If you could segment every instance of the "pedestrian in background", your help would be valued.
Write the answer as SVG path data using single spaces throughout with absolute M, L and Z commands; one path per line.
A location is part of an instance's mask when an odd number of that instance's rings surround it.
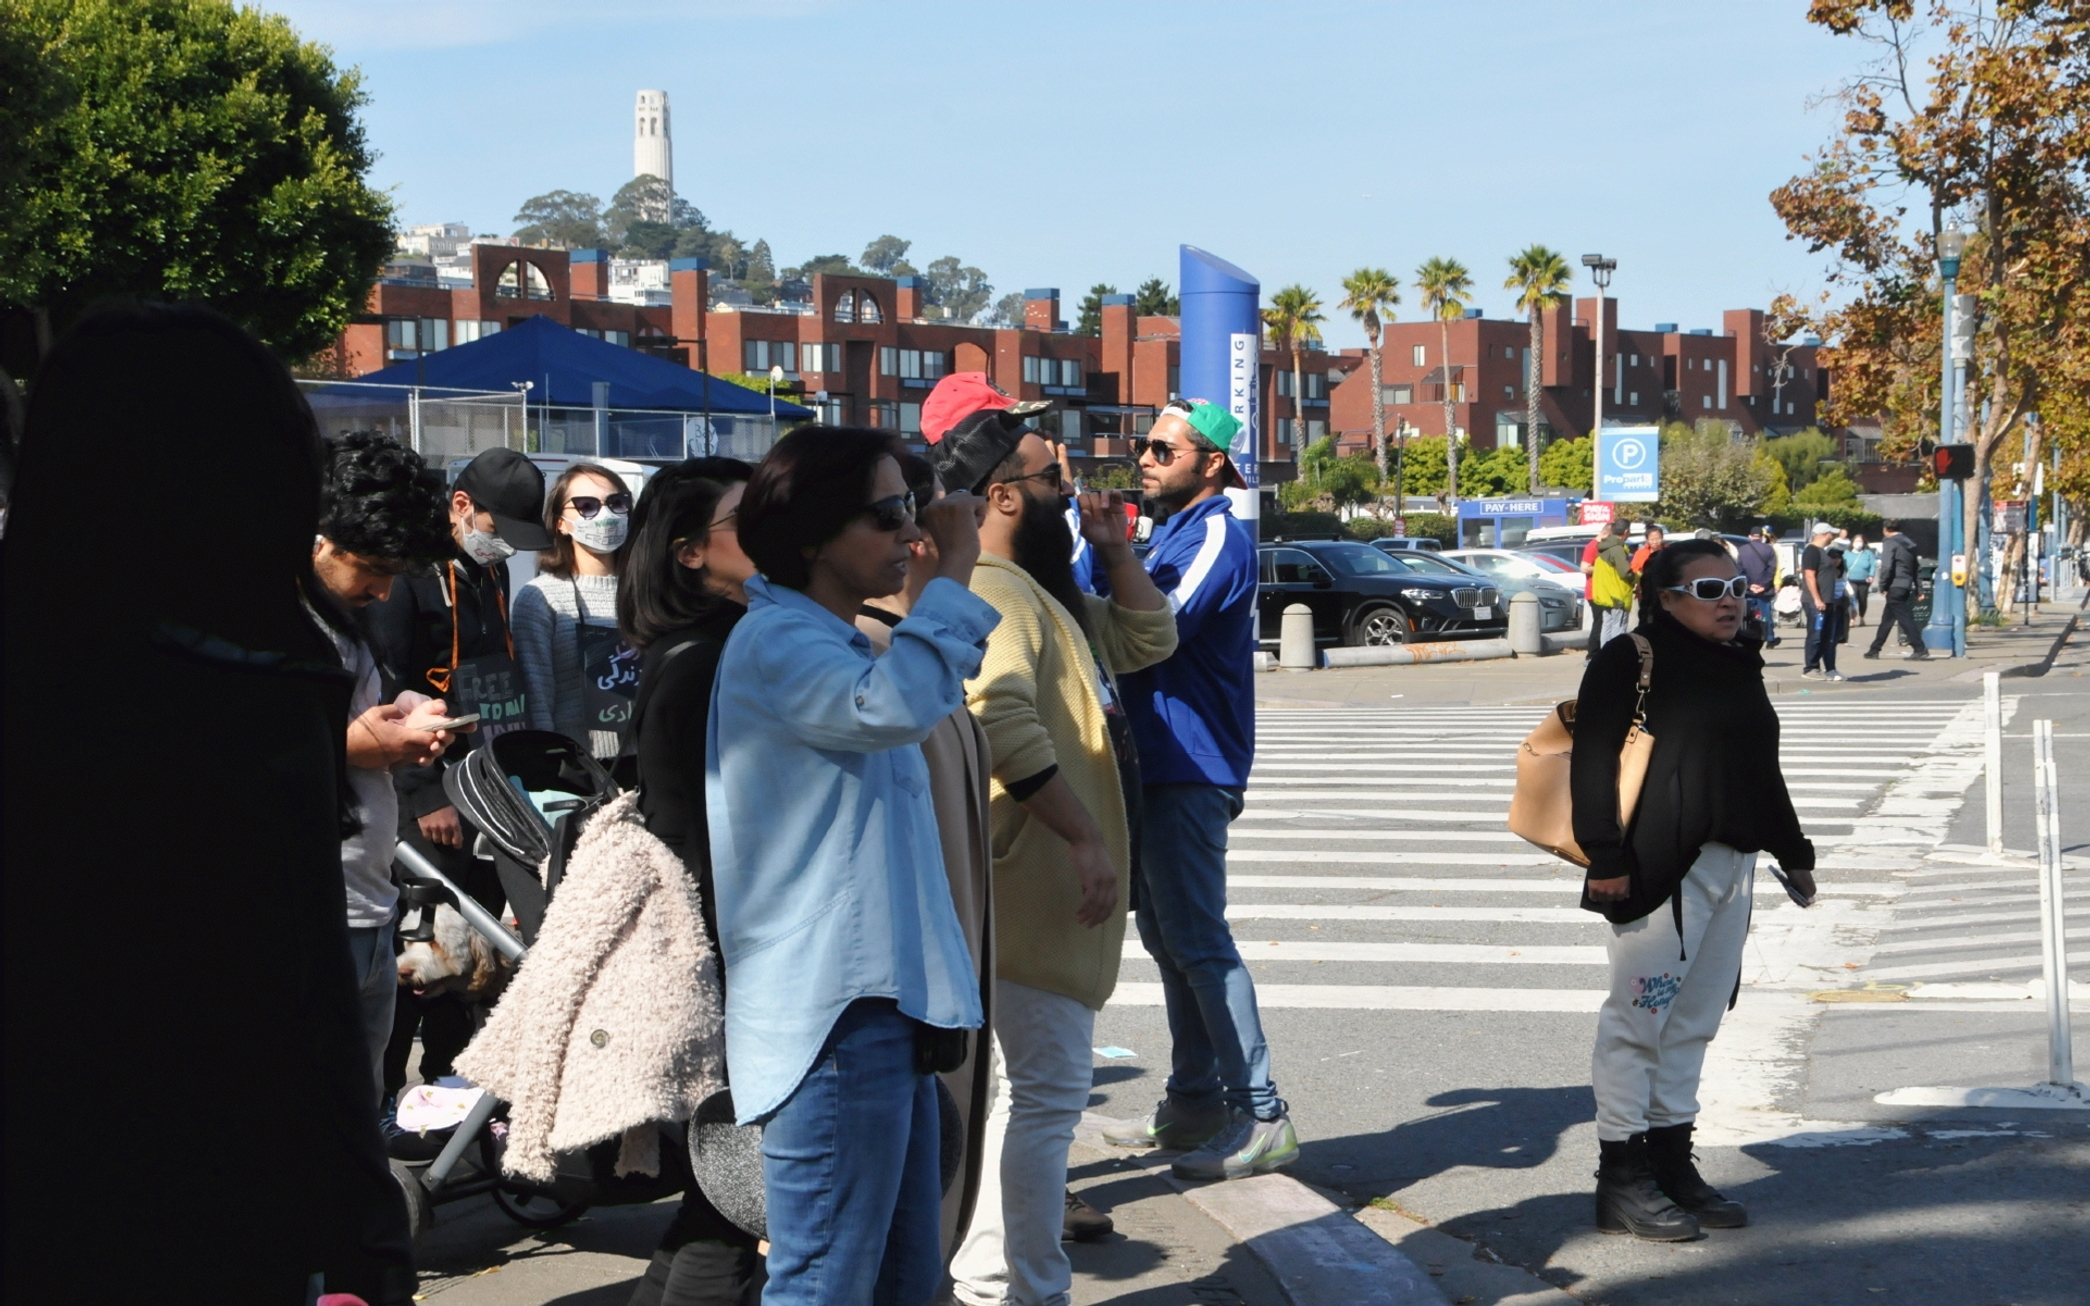
M 527 703 L 509 623 L 507 559 L 520 550 L 550 548 L 551 538 L 540 522 L 544 500 L 543 474 L 520 452 L 497 447 L 480 453 L 462 470 L 447 498 L 450 555 L 431 572 L 405 575 L 366 609 L 368 630 L 393 693 L 404 689 L 442 699 L 456 715 L 479 713 L 478 729 L 454 737 L 443 758 L 429 765 L 404 767 L 393 774 L 399 805 L 399 836 L 489 910 L 499 912 L 506 900 L 494 864 L 471 854 L 477 831 L 461 818 L 442 787 L 442 768 L 501 732 L 523 726 Z M 417 1031 L 423 1048 L 419 1071 L 424 1083 L 448 1076 L 471 1034 L 470 1013 L 456 992 L 423 998 L 402 987 L 385 1069 L 388 1097 L 404 1086 Z
M 1880 561 L 1876 573 L 1876 581 L 1883 598 L 1883 611 L 1870 647 L 1862 656 L 1877 659 L 1891 631 L 1899 628 L 1910 648 L 1909 659 L 1923 660 L 1931 656 L 1910 606 L 1920 584 L 1920 563 L 1915 546 L 1904 532 L 1903 523 L 1898 519 L 1885 522 Z
M 538 572 L 515 597 L 513 620 L 517 658 L 522 670 L 530 728 L 558 732 L 586 746 L 596 759 L 609 763 L 621 754 L 638 677 L 638 657 L 618 634 L 616 555 L 627 536 L 634 498 L 619 475 L 594 463 L 578 462 L 567 467 L 553 482 L 541 512 L 552 545 L 538 555 Z
M 1810 544 L 1802 552 L 1800 564 L 1803 611 L 1807 632 L 1803 677 L 1841 681 L 1845 678 L 1836 671 L 1837 647 L 1841 641 L 1845 594 L 1841 553 L 1831 547 L 1838 528 L 1821 521 L 1813 527 Z
M 1172 400 L 1136 449 L 1148 506 L 1168 516 L 1153 539 L 1144 566 L 1176 616 L 1178 645 L 1172 657 L 1122 679 L 1141 767 L 1143 812 L 1133 896 L 1140 939 L 1159 970 L 1172 1042 L 1172 1069 L 1164 1098 L 1149 1116 L 1104 1130 L 1115 1145 L 1187 1150 L 1171 1167 L 1180 1178 L 1236 1178 L 1290 1164 L 1299 1155 L 1296 1134 L 1274 1083 L 1253 984 L 1225 918 L 1227 828 L 1240 811 L 1253 756 L 1258 565 L 1254 536 L 1232 513 L 1226 490 L 1245 485 L 1227 453 L 1241 424 L 1221 407 L 1202 400 Z
M 1776 585 L 1777 555 L 1769 540 L 1769 527 L 1760 525 L 1749 530 L 1746 541 L 1735 550 L 1735 561 L 1747 584 L 1746 609 L 1758 626 L 1758 634 L 1767 648 L 1778 644 L 1774 603 Z
M 716 671 L 729 633 L 745 611 L 745 583 L 755 571 L 738 544 L 733 518 L 751 468 L 738 460 L 700 457 L 658 471 L 631 512 L 628 536 L 618 555 L 616 609 L 621 637 L 644 658 L 629 733 L 636 759 L 640 810 L 648 830 L 676 853 L 697 884 L 706 935 L 714 949 L 718 945 L 705 791 L 705 747 Z M 762 1269 L 756 1239 L 736 1226 L 691 1184 L 628 1302 L 628 1306 L 739 1306 Z
M 324 1271 L 324 1289 L 403 1306 L 415 1291 L 405 1207 L 383 1152 L 348 938 L 341 844 L 357 805 L 340 761 L 353 683 L 300 597 L 314 592 L 313 541 L 320 514 L 322 448 L 312 415 L 284 365 L 239 326 L 201 307 L 115 304 L 90 313 L 52 346 L 32 387 L 0 564 L 9 620 L 0 624 L 0 889 L 0 966 L 4 966 L 6 1214 L 0 1284 L 11 1302 L 179 1300 L 300 1306 Z M 281 1137 L 248 1139 L 223 1126 L 254 1087 L 294 1106 Z M 216 979 L 191 976 L 204 954 L 220 957 Z M 149 1194 L 149 1219 L 112 1211 Z M 243 967 L 233 1000 L 221 972 Z
M 1666 540 L 1666 529 L 1655 523 L 1650 523 L 1646 526 L 1643 542 L 1631 555 L 1630 570 L 1636 576 L 1640 575 L 1653 555 L 1665 546 Z
M 1778 764 L 1779 721 L 1763 685 L 1760 641 L 1741 627 L 1747 583 L 1715 541 L 1687 541 L 1663 550 L 1644 576 L 1650 602 L 1638 632 L 1652 647 L 1651 675 L 1644 701 L 1638 688 L 1643 658 L 1636 639 L 1608 643 L 1585 673 L 1578 698 L 1571 782 L 1575 839 L 1590 859 L 1582 905 L 1609 920 L 1610 989 L 1600 1012 L 1592 1069 L 1600 1153 L 1595 1211 L 1598 1228 L 1664 1242 L 1694 1238 L 1702 1228 L 1740 1228 L 1746 1212 L 1703 1181 L 1692 1161 L 1692 1141 L 1704 1055 L 1739 984 L 1758 851 L 1775 854 L 1802 896 L 1813 898 L 1814 848 L 1802 833 Z M 1655 743 L 1630 824 L 1620 824 L 1619 755 L 1639 710 Z
M 1061 1244 L 1075 1200 L 1064 1192 L 1069 1148 L 1093 1087 L 1094 1019 L 1114 988 L 1124 948 L 1120 887 L 1129 883 L 1141 775 L 1115 677 L 1158 662 L 1176 649 L 1176 618 L 1130 548 L 1118 495 L 1080 495 L 1081 532 L 1111 578 L 1112 600 L 1090 596 L 1077 584 L 1065 516 L 1068 488 L 1058 451 L 1020 418 L 988 406 L 961 420 L 934 448 L 949 483 L 978 489 L 988 503 L 971 588 L 1002 617 L 966 699 L 989 741 L 994 780 L 991 825 L 999 943 L 993 988 L 995 1095 L 986 1133 L 986 1176 L 980 1201 L 952 1270 L 957 1298 L 970 1306 L 1057 1306 L 1071 1291 L 1073 1269 Z
M 1845 577 L 1855 624 L 1862 626 L 1866 621 L 1871 580 L 1876 573 L 1878 558 L 1861 534 L 1853 534 L 1845 560 Z
M 1596 538 L 1585 547 L 1581 566 L 1588 579 L 1586 590 L 1594 613 L 1588 651 L 1591 658 L 1602 647 L 1626 631 L 1634 595 L 1633 572 L 1626 544 L 1626 523 L 1615 519 L 1603 524 Z
M 401 574 L 441 562 L 451 551 L 440 491 L 428 481 L 421 457 L 392 438 L 375 432 L 357 432 L 327 444 L 313 570 L 318 584 L 307 597 L 352 679 L 345 753 L 355 802 L 355 828 L 341 846 L 351 952 L 357 972 L 375 1101 L 383 1101 L 383 1057 L 391 1038 L 399 994 L 394 939 L 398 891 L 392 879 L 393 851 L 397 841 L 398 808 L 392 770 L 430 764 L 447 748 L 453 733 L 434 725 L 449 714 L 444 702 L 404 690 L 396 703 L 385 700 L 377 658 L 359 620 L 370 603 L 383 601 Z
M 782 438 L 757 467 L 737 511 L 739 542 L 761 572 L 746 583 L 750 609 L 730 636 L 720 663 L 707 741 L 707 807 L 726 989 L 727 1059 L 739 1124 L 764 1123 L 762 1146 L 769 1244 L 766 1306 L 873 1301 L 920 1306 L 941 1282 L 939 1112 L 931 1074 L 962 1062 L 968 1032 L 982 1023 L 978 976 L 950 895 L 920 742 L 963 701 L 963 682 L 977 672 L 996 613 L 965 588 L 978 555 L 979 499 L 957 494 L 921 509 L 937 547 L 939 570 L 877 658 L 854 623 L 864 602 L 905 586 L 912 542 L 921 532 L 889 432 L 806 426 Z

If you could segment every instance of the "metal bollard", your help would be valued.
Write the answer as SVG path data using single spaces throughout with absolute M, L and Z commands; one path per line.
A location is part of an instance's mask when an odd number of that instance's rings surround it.
M 1507 637 L 1513 652 L 1519 656 L 1535 656 L 1543 653 L 1543 641 L 1540 626 L 1540 608 L 1536 596 L 1525 591 L 1509 596 Z
M 1313 630 L 1312 610 L 1304 604 L 1293 604 L 1286 607 L 1282 615 L 1280 635 L 1279 664 L 1281 669 L 1299 671 L 1317 669 L 1318 660 Z
M 2042 957 L 2049 1027 L 2049 1083 L 2067 1089 L 2074 1086 L 2066 930 L 2061 851 L 2058 774 L 2053 755 L 2051 720 L 2034 721 L 2034 765 L 2036 832 L 2039 856 Z

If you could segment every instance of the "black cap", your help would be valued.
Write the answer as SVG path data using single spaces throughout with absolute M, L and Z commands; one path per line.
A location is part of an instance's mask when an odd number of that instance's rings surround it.
M 987 478 L 1017 447 L 1024 435 L 1034 430 L 1024 415 L 1011 410 L 978 410 L 959 421 L 933 446 L 931 458 L 947 491 L 980 493 Z
M 551 548 L 553 540 L 540 521 L 546 490 L 543 474 L 524 454 L 507 448 L 494 448 L 477 455 L 459 475 L 453 488 L 468 495 L 476 509 L 489 512 L 493 517 L 497 536 L 517 550 L 541 550 Z

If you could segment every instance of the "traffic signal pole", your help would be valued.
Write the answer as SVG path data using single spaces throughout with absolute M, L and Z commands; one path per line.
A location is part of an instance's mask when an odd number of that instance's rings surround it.
M 1938 477 L 1938 555 L 1933 584 L 1931 611 L 1924 641 L 1929 648 L 1940 651 L 1949 647 L 1953 657 L 1965 656 L 1965 607 L 1960 585 L 1953 578 L 1952 558 L 1966 554 L 1960 536 L 1959 481 Z M 1940 449 L 1954 442 L 1956 405 L 1953 347 L 1953 322 L 1959 254 L 1956 241 L 1951 247 L 1941 238 L 1939 260 L 1944 292 L 1941 342 Z

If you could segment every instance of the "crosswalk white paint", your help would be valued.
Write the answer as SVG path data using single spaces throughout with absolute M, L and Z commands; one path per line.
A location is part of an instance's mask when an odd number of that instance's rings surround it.
M 1505 824 L 1518 744 L 1552 707 L 1551 704 L 1262 710 L 1258 715 L 1258 759 L 1230 840 L 1228 917 L 1265 1009 L 1383 1012 L 1535 1013 L 1587 1021 L 1603 1001 L 1606 922 L 1576 905 L 1581 871 L 1509 835 Z M 1724 1087 L 1708 1089 L 1707 1138 L 1773 1140 L 1800 1130 L 1802 1121 L 1780 1111 L 1808 1030 L 1823 1009 L 1807 993 L 1852 982 L 1843 962 L 1869 963 L 1862 938 L 1896 949 L 1894 904 L 1907 897 L 1947 907 L 1926 928 L 1992 933 L 1993 945 L 1968 954 L 1968 978 L 2002 954 L 2036 953 L 2035 902 L 2020 902 L 2030 876 L 2002 897 L 1988 895 L 1986 873 L 1928 885 L 1909 878 L 1942 836 L 1979 764 L 1978 702 L 1868 699 L 1859 702 L 1777 697 L 1786 784 L 1819 852 L 1821 901 L 1803 913 L 1767 874 L 1760 875 L 1744 998 L 1714 1046 Z M 1158 978 L 1134 934 L 1112 1006 L 1158 1006 Z M 1880 960 L 1924 970 L 1942 963 L 1913 949 Z

